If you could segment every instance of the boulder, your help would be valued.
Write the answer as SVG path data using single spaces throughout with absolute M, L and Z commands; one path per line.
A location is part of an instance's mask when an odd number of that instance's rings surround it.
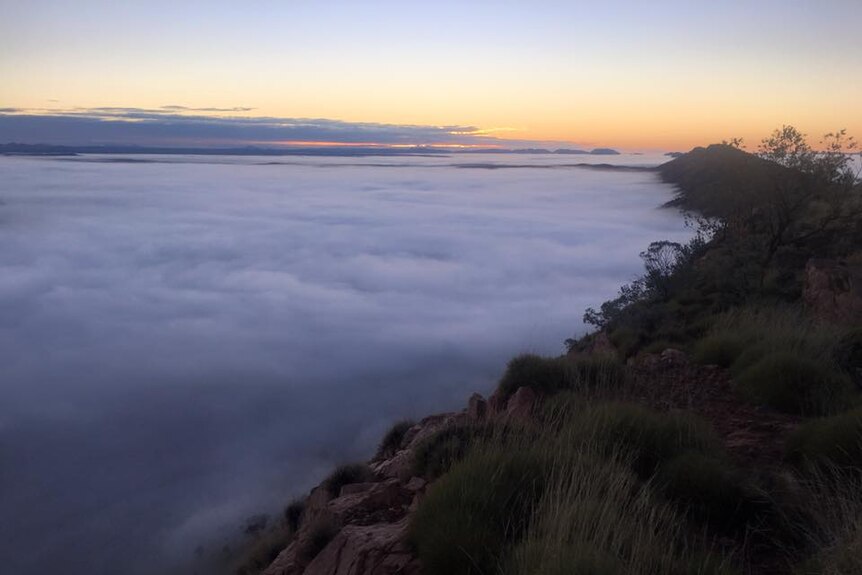
M 686 354 L 680 350 L 669 348 L 663 351 L 660 355 L 660 360 L 663 365 L 668 366 L 673 366 L 684 365 L 688 359 Z
M 812 259 L 807 262 L 805 272 L 804 299 L 809 309 L 820 319 L 841 323 L 852 324 L 862 323 L 862 266 L 826 259 Z
M 347 525 L 335 537 L 308 565 L 304 571 L 304 575 L 418 575 L 420 571 L 418 563 L 406 543 L 407 518 L 395 523 L 385 523 L 361 526 L 357 525 Z
M 394 521 L 403 517 L 413 498 L 413 493 L 407 490 L 398 479 L 390 479 L 382 482 L 371 484 L 370 488 L 342 495 L 330 501 L 327 505 L 327 512 L 340 524 L 354 523 L 361 524 L 367 524 L 385 521 Z
M 531 419 L 532 413 L 538 397 L 535 391 L 529 387 L 519 387 L 516 391 L 510 398 L 507 404 L 506 411 L 507 417 L 514 420 L 527 421 Z
M 409 479 L 412 473 L 412 451 L 404 449 L 398 452 L 390 458 L 385 460 L 373 463 L 370 466 L 373 472 L 378 475 L 387 478 L 399 479 L 405 481 Z

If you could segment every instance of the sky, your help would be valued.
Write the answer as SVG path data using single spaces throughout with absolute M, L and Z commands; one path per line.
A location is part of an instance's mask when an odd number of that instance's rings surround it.
M 862 2 L 851 0 L 640 1 L 422 2 L 193 1 L 0 0 L 0 106 L 18 114 L 79 113 L 106 107 L 164 110 L 167 105 L 204 109 L 197 113 L 211 117 L 318 119 L 348 123 L 469 128 L 473 136 L 577 146 L 677 150 L 740 136 L 753 145 L 775 128 L 791 123 L 814 137 L 841 128 L 862 137 L 862 34 Z M 452 134 L 452 144 L 464 140 L 463 134 Z

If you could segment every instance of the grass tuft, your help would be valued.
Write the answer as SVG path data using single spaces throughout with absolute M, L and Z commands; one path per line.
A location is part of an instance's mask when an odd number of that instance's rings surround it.
M 834 413 L 849 407 L 853 389 L 848 377 L 826 364 L 785 352 L 779 352 L 770 354 L 741 372 L 736 381 L 736 387 L 749 401 L 767 405 L 783 412 L 805 415 L 820 415 Z

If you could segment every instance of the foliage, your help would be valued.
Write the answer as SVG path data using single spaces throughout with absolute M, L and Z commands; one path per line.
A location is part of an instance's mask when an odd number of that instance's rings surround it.
M 477 450 L 432 486 L 411 521 L 409 537 L 416 549 L 425 572 L 434 575 L 496 573 L 503 563 L 507 548 L 525 529 L 532 510 L 543 490 L 545 479 L 543 463 L 535 454 L 526 451 L 481 453 Z
M 549 358 L 531 354 L 522 354 L 510 360 L 498 385 L 498 392 L 504 399 L 510 396 L 520 387 L 529 387 L 538 392 L 547 393 L 568 387 L 571 375 L 568 361 L 562 357 Z
M 618 359 L 612 355 L 594 354 L 589 356 L 573 358 L 565 356 L 549 358 L 525 353 L 510 360 L 498 386 L 498 392 L 502 398 L 510 397 L 519 387 L 529 387 L 541 394 L 550 395 L 563 391 L 589 391 L 618 388 L 625 380 L 625 369 Z
M 411 420 L 403 420 L 395 423 L 386 433 L 380 443 L 377 450 L 377 458 L 384 458 L 390 457 L 396 453 L 401 447 L 402 441 L 407 431 L 416 423 Z
M 862 409 L 857 409 L 830 417 L 816 419 L 805 423 L 791 434 L 787 446 L 789 459 L 798 463 L 809 462 L 818 465 L 831 465 L 856 467 L 862 471 Z
M 656 482 L 662 493 L 677 504 L 682 511 L 697 519 L 708 523 L 722 530 L 733 531 L 742 531 L 757 510 L 756 495 L 751 487 L 747 485 L 741 474 L 722 458 L 692 451 L 683 453 L 666 462 L 659 470 Z
M 852 387 L 847 377 L 824 364 L 786 352 L 771 353 L 740 373 L 736 381 L 736 388 L 750 401 L 767 405 L 783 412 L 807 415 L 816 415 L 833 413 L 849 407 Z
M 746 349 L 746 346 L 750 344 L 745 338 L 737 334 L 729 333 L 709 334 L 700 340 L 695 346 L 693 354 L 693 359 L 698 363 L 710 365 L 717 365 L 723 368 L 727 368 L 731 366 Z
M 586 409 L 570 420 L 561 435 L 570 445 L 595 444 L 604 454 L 623 453 L 630 457 L 633 469 L 642 478 L 650 478 L 660 465 L 683 453 L 690 451 L 711 454 L 720 453 L 720 442 L 715 434 L 705 422 L 688 413 L 673 413 L 663 414 L 639 405 L 624 403 L 605 403 Z
M 474 441 L 489 432 L 487 428 L 466 424 L 459 424 L 445 427 L 422 440 L 416 447 L 413 454 L 412 471 L 414 475 L 431 479 L 435 479 L 446 473 L 454 464 L 463 458 Z

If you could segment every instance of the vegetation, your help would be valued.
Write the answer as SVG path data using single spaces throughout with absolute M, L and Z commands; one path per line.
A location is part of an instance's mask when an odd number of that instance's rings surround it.
M 401 447 L 402 442 L 407 432 L 416 423 L 411 420 L 402 420 L 394 424 L 387 432 L 381 441 L 377 451 L 377 458 L 383 458 L 390 457 L 396 453 Z
M 528 519 L 544 487 L 545 477 L 542 462 L 536 453 L 521 450 L 509 453 L 499 449 L 477 450 L 456 466 L 431 489 L 411 522 L 410 537 L 414 543 L 425 570 L 433 574 L 479 574 L 496 572 L 504 565 L 506 550 L 526 529 Z
M 764 404 L 784 412 L 805 415 L 820 415 L 838 412 L 849 407 L 852 387 L 846 376 L 816 362 L 785 352 L 770 354 L 741 372 L 737 379 L 737 387 L 751 402 Z
M 617 357 L 610 355 L 595 355 L 581 358 L 561 357 L 545 357 L 529 354 L 525 354 L 516 357 L 510 361 L 498 385 L 498 393 L 503 399 L 508 397 L 521 387 L 528 387 L 542 394 L 552 394 L 564 391 L 580 391 L 584 392 L 617 388 L 623 384 L 625 376 L 623 367 Z
M 324 480 L 323 485 L 332 497 L 338 496 L 342 487 L 349 484 L 361 483 L 370 481 L 374 479 L 374 475 L 370 468 L 365 463 L 354 463 L 339 466 Z
M 805 423 L 791 435 L 788 441 L 788 458 L 798 463 L 812 463 L 820 465 L 862 468 L 862 409 L 858 408 L 852 411 L 831 417 L 816 419 Z

